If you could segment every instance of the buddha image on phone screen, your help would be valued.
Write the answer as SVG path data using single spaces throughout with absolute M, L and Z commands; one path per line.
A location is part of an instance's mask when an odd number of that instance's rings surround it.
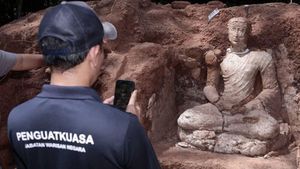
M 131 90 L 129 86 L 128 85 L 128 84 L 123 83 L 123 84 L 119 86 L 121 87 L 116 88 L 116 105 L 124 110 L 125 110 L 129 101 L 131 94 L 132 91 Z

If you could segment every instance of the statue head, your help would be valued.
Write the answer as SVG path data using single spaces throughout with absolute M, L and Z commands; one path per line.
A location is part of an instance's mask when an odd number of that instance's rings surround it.
M 251 30 L 251 26 L 249 22 L 246 18 L 242 17 L 233 17 L 235 18 L 231 18 L 228 22 L 228 35 L 230 43 L 234 46 L 246 46 L 247 42 L 248 35 L 250 34 Z

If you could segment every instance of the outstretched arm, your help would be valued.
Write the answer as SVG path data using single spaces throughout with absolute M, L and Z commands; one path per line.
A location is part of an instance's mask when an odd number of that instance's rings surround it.
M 13 70 L 19 71 L 23 70 L 27 70 L 36 68 L 40 67 L 43 63 L 43 56 L 39 54 L 17 54 L 16 57 L 16 62 L 12 69 Z
M 0 50 L 0 76 L 3 76 L 4 75 L 11 70 L 16 63 L 16 57 L 17 59 L 16 54 Z
M 8 52 L 1 50 L 0 51 L 0 76 L 2 76 L 4 75 L 11 70 L 26 70 L 39 67 L 41 66 L 43 62 L 43 58 L 42 55 L 36 54 L 19 54 Z

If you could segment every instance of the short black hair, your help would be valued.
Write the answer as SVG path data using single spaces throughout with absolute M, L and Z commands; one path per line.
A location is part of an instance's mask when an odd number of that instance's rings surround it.
M 73 67 L 83 62 L 89 51 L 90 50 L 87 50 L 82 52 L 65 55 L 61 55 L 49 54 L 44 53 L 44 60 L 47 66 L 49 66 L 54 69 L 58 69 L 59 70 L 64 71 Z M 49 37 L 44 37 L 40 42 L 40 46 L 42 50 L 42 51 L 53 50 L 62 50 L 70 47 L 70 45 L 62 40 L 58 38 L 47 36 Z

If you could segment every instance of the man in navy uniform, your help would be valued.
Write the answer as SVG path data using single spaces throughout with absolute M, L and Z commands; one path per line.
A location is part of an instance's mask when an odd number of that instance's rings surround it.
M 112 107 L 102 103 L 96 91 L 89 87 L 97 80 L 104 59 L 103 46 L 103 40 L 116 39 L 116 31 L 111 24 L 101 22 L 95 13 L 86 3 L 77 1 L 63 3 L 48 10 L 41 22 L 38 35 L 39 43 L 43 53 L 45 62 L 51 69 L 51 84 L 43 86 L 41 93 L 34 98 L 14 108 L 8 118 L 8 131 L 9 139 L 15 154 L 18 169 L 123 169 L 160 169 L 159 163 L 149 140 L 136 115 L 120 111 Z

